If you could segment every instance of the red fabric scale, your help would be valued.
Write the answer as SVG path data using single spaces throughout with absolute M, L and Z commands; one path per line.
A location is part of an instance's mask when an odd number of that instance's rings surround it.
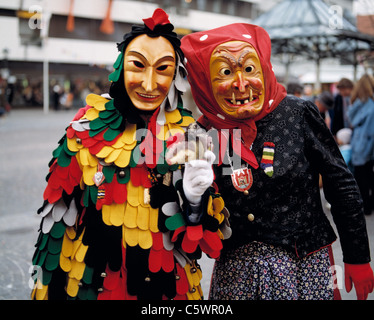
M 174 242 L 176 242 L 179 234 L 180 234 L 186 230 L 186 226 L 182 226 L 178 228 L 178 230 L 177 228 L 173 234 L 171 241 Z
M 101 210 L 103 205 L 110 205 L 114 202 L 118 204 L 122 204 L 126 202 L 127 198 L 127 188 L 126 184 L 119 184 L 116 175 L 114 175 L 111 183 L 103 183 L 100 187 L 99 185 L 98 190 L 103 189 L 105 190 L 105 195 L 106 196 L 101 199 L 98 197 L 96 204 L 96 208 L 97 210 Z
M 119 138 L 122 134 L 122 133 L 118 134 L 117 137 L 115 137 L 113 141 L 106 141 L 103 136 L 108 129 L 106 129 L 96 135 L 92 137 L 91 138 L 89 134 L 90 130 L 82 131 L 76 131 L 70 126 L 66 131 L 67 133 L 67 137 L 70 139 L 76 137 L 82 140 L 82 145 L 87 148 L 89 149 L 90 153 L 95 155 L 100 151 L 101 151 L 104 146 L 109 146 L 114 144 Z
M 103 291 L 98 294 L 98 300 L 137 300 L 136 296 L 130 295 L 127 291 L 127 271 L 125 266 L 126 264 L 126 250 L 122 245 L 122 265 L 120 270 L 116 272 L 111 271 L 108 265 L 105 270 L 106 276 L 103 283 Z
M 80 169 L 77 161 L 75 157 L 72 157 L 69 166 L 65 167 L 62 167 L 57 164 L 57 160 L 52 164 L 49 171 L 52 172 L 48 180 L 48 183 L 43 195 L 44 200 L 48 200 L 49 203 L 54 203 L 62 197 L 62 193 L 64 190 L 67 194 L 71 194 L 73 191 L 75 186 L 79 185 L 81 179 L 82 173 Z
M 84 146 L 89 148 L 90 153 L 95 155 L 102 150 L 104 146 L 109 146 L 114 144 L 119 138 L 122 134 L 122 133 L 118 135 L 117 136 L 113 141 L 107 141 L 103 138 L 104 134 L 108 129 L 106 129 L 99 133 L 93 137 L 89 137 L 89 134 L 85 139 L 81 138 L 82 139 L 82 143 Z
M 185 271 L 179 264 L 180 263 L 176 263 L 176 275 L 178 278 L 176 281 L 176 290 L 177 294 L 175 298 L 173 299 L 178 300 L 185 300 L 187 299 L 186 294 L 189 289 L 189 287 L 187 277 Z
M 196 249 L 199 244 L 201 250 L 207 254 L 212 258 L 218 258 L 221 250 L 223 246 L 221 240 L 216 232 L 212 232 L 208 230 L 203 230 L 201 225 L 196 226 L 187 226 L 182 242 L 182 248 L 185 252 L 189 253 L 193 253 Z
M 127 198 L 127 189 L 126 184 L 124 184 L 118 183 L 116 174 L 113 177 L 113 181 L 109 184 L 108 185 L 112 188 L 111 192 L 113 201 L 118 204 L 122 204 L 126 202 Z
M 136 167 L 130 169 L 130 177 L 132 184 L 136 187 L 142 186 L 145 188 L 151 188 L 152 186 L 151 180 L 150 180 L 148 176 L 149 174 L 147 169 L 143 164 L 142 166 Z
M 139 146 L 140 151 L 145 155 L 145 162 L 148 167 L 152 169 L 156 167 L 160 155 L 164 150 L 164 141 L 159 140 L 157 137 L 158 132 L 160 131 L 160 127 L 157 123 L 157 117 L 160 109 L 157 109 L 152 116 L 149 121 L 147 133 L 144 139 Z
M 83 108 L 79 109 L 75 116 L 74 115 L 73 121 L 76 121 L 80 119 L 86 114 L 87 110 L 91 109 L 92 107 L 88 105 L 87 105 Z
M 199 242 L 200 247 L 202 250 L 204 252 L 212 258 L 216 259 L 220 256 L 220 252 L 223 247 L 221 240 L 218 235 L 217 233 L 209 231 L 210 230 L 205 230 L 204 233 L 203 237 Z
M 153 244 L 150 252 L 148 260 L 149 270 L 154 273 L 158 273 L 161 269 L 166 272 L 172 272 L 174 268 L 174 258 L 172 249 L 169 251 L 164 248 L 163 243 L 163 236 L 161 232 L 152 233 L 153 240 Z
M 128 294 L 126 287 L 126 282 L 127 278 L 125 268 L 121 267 L 120 271 L 114 272 L 107 267 L 106 270 L 106 276 L 103 283 L 103 290 L 98 296 L 97 300 L 136 300 L 136 297 Z
M 164 142 L 160 140 L 154 135 L 152 133 L 149 129 L 145 138 L 139 146 L 140 150 L 145 156 L 145 162 L 147 166 L 147 167 L 152 168 L 152 169 L 156 167 L 159 157 L 164 148 Z
M 182 248 L 185 252 L 189 253 L 193 253 L 196 249 L 199 243 L 199 242 L 203 235 L 203 232 L 202 225 L 198 225 L 196 226 L 187 226 L 186 231 L 183 238 L 182 244 Z

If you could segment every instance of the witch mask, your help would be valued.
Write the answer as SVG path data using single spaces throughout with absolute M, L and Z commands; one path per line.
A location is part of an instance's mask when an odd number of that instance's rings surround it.
M 224 113 L 235 118 L 243 119 L 255 116 L 261 111 L 264 100 L 264 89 L 262 68 L 256 51 L 250 44 L 240 41 L 231 41 L 219 45 L 213 52 L 210 61 L 210 72 L 213 94 L 219 106 Z
M 277 80 L 271 64 L 271 44 L 270 37 L 264 29 L 258 26 L 244 23 L 236 23 L 229 25 L 205 31 L 192 33 L 183 37 L 181 47 L 185 55 L 187 63 L 188 78 L 195 103 L 203 114 L 198 120 L 205 128 L 209 129 L 213 127 L 217 129 L 240 130 L 240 134 L 231 136 L 234 152 L 253 167 L 257 169 L 258 163 L 250 148 L 257 135 L 256 122 L 272 112 L 286 95 L 286 90 Z

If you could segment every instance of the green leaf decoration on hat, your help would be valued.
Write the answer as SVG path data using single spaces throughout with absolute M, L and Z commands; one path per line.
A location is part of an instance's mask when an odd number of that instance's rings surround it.
M 115 70 L 109 75 L 108 79 L 113 82 L 117 82 L 120 76 L 121 71 L 123 67 L 123 59 L 124 55 L 122 51 L 118 56 L 116 61 L 113 66 Z

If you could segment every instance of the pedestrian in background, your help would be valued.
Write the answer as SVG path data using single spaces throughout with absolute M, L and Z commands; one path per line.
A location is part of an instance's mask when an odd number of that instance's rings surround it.
M 300 84 L 296 82 L 289 82 L 287 86 L 287 94 L 296 96 L 301 98 L 303 94 L 304 90 L 303 86 Z
M 351 142 L 352 146 L 352 163 L 354 167 L 355 177 L 360 189 L 364 202 L 365 214 L 368 215 L 372 213 L 374 200 L 374 172 L 373 174 L 374 161 L 374 78 L 366 74 L 359 79 L 352 92 L 352 106 L 349 107 L 348 114 L 349 120 L 353 128 L 353 134 Z
M 325 91 L 318 95 L 315 101 L 315 103 L 319 110 L 322 117 L 325 121 L 326 124 L 330 129 L 331 125 L 331 119 L 329 113 L 329 109 L 330 111 L 333 107 L 334 103 L 334 99 L 331 93 L 327 91 Z
M 335 136 L 338 130 L 349 127 L 349 122 L 347 116 L 347 111 L 350 104 L 351 94 L 353 89 L 354 83 L 350 80 L 346 78 L 342 78 L 337 84 L 337 88 L 339 92 L 336 96 L 334 101 L 334 105 L 333 112 L 329 115 L 332 117 L 331 130 L 334 136 Z

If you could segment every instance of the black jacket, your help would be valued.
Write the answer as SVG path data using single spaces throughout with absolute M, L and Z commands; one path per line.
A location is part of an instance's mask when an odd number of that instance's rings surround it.
M 222 175 L 223 167 L 229 168 L 228 163 L 215 167 L 216 181 L 231 216 L 230 221 L 233 232 L 232 237 L 225 241 L 224 250 L 228 250 L 255 240 L 277 245 L 295 253 L 301 258 L 335 241 L 336 236 L 322 208 L 319 185 L 319 174 L 322 176 L 325 196 L 331 205 L 331 212 L 339 234 L 343 252 L 343 258 L 345 263 L 366 263 L 370 261 L 367 233 L 362 201 L 356 182 L 346 165 L 331 133 L 325 124 L 314 104 L 295 97 L 287 96 L 274 111 L 256 123 L 258 132 L 252 148 L 259 164 L 262 158 L 264 143 L 271 142 L 275 144 L 274 163 L 273 162 L 274 173 L 272 177 L 267 176 L 261 166 L 257 169 L 251 168 L 253 176 L 253 184 L 247 196 L 233 187 L 230 175 Z

